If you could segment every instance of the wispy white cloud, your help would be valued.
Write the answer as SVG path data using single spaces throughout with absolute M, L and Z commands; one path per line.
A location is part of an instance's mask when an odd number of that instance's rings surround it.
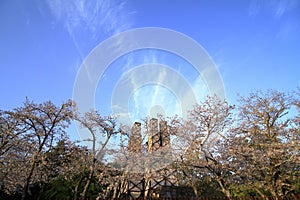
M 134 67 L 134 56 L 130 55 L 129 54 L 126 58 L 126 62 L 122 65 L 122 67 L 121 71 L 124 72 L 125 72 L 131 68 L 132 68 L 133 65 Z
M 261 4 L 260 1 L 256 0 L 252 0 L 249 7 L 248 12 L 249 16 L 252 17 L 256 16 L 261 8 Z
M 294 0 L 280 0 L 278 1 L 272 1 L 273 3 L 272 7 L 274 16 L 277 18 L 280 18 L 282 16 L 291 9 L 295 7 L 298 3 L 300 1 Z
M 161 86 L 159 85 L 155 85 L 154 88 L 154 93 L 152 99 L 152 103 L 150 104 L 154 105 L 155 105 L 155 104 L 158 100 L 158 98 L 162 99 L 164 102 L 165 97 L 166 96 L 162 95 L 159 94 Z M 159 83 L 163 83 L 165 79 L 167 74 L 166 71 L 167 70 L 161 70 L 159 74 L 157 74 L 158 78 L 157 82 Z
M 144 74 L 149 77 L 153 77 L 153 80 L 155 80 L 156 84 L 145 86 L 147 87 L 140 87 L 139 90 L 136 90 L 133 96 L 133 103 L 135 108 L 133 111 L 132 115 L 138 115 L 142 114 L 153 115 L 150 117 L 155 117 L 156 113 L 151 113 L 151 111 L 159 112 L 158 108 L 161 109 L 159 114 L 165 114 L 168 116 L 178 115 L 184 117 L 187 115 L 187 111 L 192 109 L 193 105 L 198 101 L 202 100 L 208 93 L 205 84 L 200 77 L 193 83 L 189 83 L 189 81 L 179 73 L 163 67 L 158 70 L 154 68 L 154 70 L 144 71 Z
M 77 50 L 82 57 L 83 58 L 82 46 L 88 43 L 100 42 L 100 38 L 102 40 L 110 36 L 131 28 L 132 24 L 131 25 L 130 15 L 133 13 L 126 10 L 126 1 L 122 1 L 114 0 L 110 1 L 98 0 L 94 1 L 76 0 L 69 1 L 55 0 L 48 0 L 47 4 L 51 12 L 54 17 L 55 21 L 54 23 L 62 23 L 68 32 L 72 39 Z M 82 33 L 86 35 L 84 41 L 80 41 L 80 37 L 82 37 Z
M 47 0 L 46 2 L 54 18 L 54 24 L 62 24 L 67 31 L 81 59 L 81 63 L 95 46 L 107 38 L 113 35 L 131 28 L 132 24 L 130 17 L 133 13 L 126 9 L 127 1 L 125 0 L 112 0 L 108 1 L 102 0 L 89 1 L 81 0 L 73 0 L 69 1 L 57 0 Z M 88 68 L 84 68 L 88 79 L 92 84 L 94 79 L 93 78 L 94 73 L 88 70 Z M 117 47 L 121 46 L 123 41 L 115 41 L 119 44 L 113 44 Z
M 198 103 L 204 100 L 207 96 L 208 95 L 210 95 L 209 90 L 205 82 L 201 76 L 199 75 L 197 79 L 192 84 L 192 89 L 194 93 Z
M 129 18 L 129 12 L 127 12 L 125 7 L 126 3 L 125 1 L 108 1 L 98 0 L 94 1 L 76 0 L 70 1 L 52 0 L 48 0 L 47 3 L 53 15 L 57 21 L 63 22 L 65 26 L 69 26 L 71 31 L 75 31 L 76 27 L 77 28 L 90 30 L 93 34 L 93 38 L 97 36 L 97 30 L 101 29 L 104 32 L 108 34 L 115 34 L 127 29 L 131 26 Z
M 248 12 L 248 13 L 250 17 L 254 17 L 257 15 L 261 12 L 265 12 L 265 10 L 269 10 L 273 16 L 273 17 L 278 19 L 282 17 L 285 13 L 299 5 L 299 1 L 297 0 L 252 0 L 249 7 Z
M 291 41 L 296 40 L 299 38 L 300 30 L 300 25 L 299 21 L 295 20 L 288 20 L 281 24 L 280 28 L 276 36 L 278 39 L 287 41 L 287 40 Z

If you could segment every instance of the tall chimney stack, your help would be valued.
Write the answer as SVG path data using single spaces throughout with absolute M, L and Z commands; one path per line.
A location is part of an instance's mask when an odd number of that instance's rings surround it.
M 138 153 L 142 151 L 142 145 L 141 128 L 141 123 L 137 122 L 135 122 L 131 130 L 131 133 L 129 139 L 128 148 L 129 152 L 134 153 Z

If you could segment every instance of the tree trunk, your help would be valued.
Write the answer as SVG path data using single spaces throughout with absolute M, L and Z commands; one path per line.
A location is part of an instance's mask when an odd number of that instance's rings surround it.
M 78 190 L 81 183 L 84 177 L 85 176 L 82 176 L 75 186 L 74 193 L 74 200 L 77 200 L 78 196 Z
M 232 197 L 229 190 L 228 190 L 224 184 L 224 181 L 220 178 L 218 176 L 217 181 L 218 183 L 221 188 L 221 190 L 225 195 L 228 199 L 232 199 Z
M 191 183 L 191 186 L 193 190 L 196 197 L 198 197 L 199 196 L 197 188 L 194 183 Z
M 270 191 L 272 195 L 272 199 L 277 200 L 279 200 L 280 199 L 277 194 L 275 190 L 273 189 L 270 190 Z
M 95 166 L 94 168 L 95 163 L 93 163 L 93 164 L 90 168 L 90 170 L 88 178 L 83 191 L 81 195 L 82 199 L 85 200 L 87 195 L 87 192 L 90 186 L 94 173 L 94 170 Z
M 264 199 L 266 199 L 266 197 L 258 188 L 254 187 L 254 190 Z
M 26 196 L 27 198 L 27 193 L 29 188 L 29 184 L 35 168 L 35 157 L 34 160 L 31 166 L 30 171 L 26 179 L 26 180 L 23 192 L 22 193 L 22 198 L 20 199 L 25 200 Z

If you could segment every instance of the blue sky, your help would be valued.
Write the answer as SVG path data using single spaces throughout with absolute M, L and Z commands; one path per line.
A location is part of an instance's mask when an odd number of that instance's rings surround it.
M 0 109 L 11 109 L 21 105 L 26 96 L 38 102 L 48 100 L 60 103 L 72 97 L 73 89 L 77 74 L 83 61 L 97 45 L 113 35 L 136 28 L 151 27 L 159 27 L 174 30 L 184 34 L 195 40 L 204 48 L 216 65 L 222 78 L 228 100 L 233 103 L 239 93 L 246 96 L 250 91 L 261 89 L 276 89 L 282 91 L 293 91 L 300 85 L 300 2 L 296 0 L 256 0 L 242 1 L 236 0 L 222 1 L 213 0 L 163 1 L 157 0 L 149 1 L 143 0 L 119 1 L 47 0 L 43 1 L 35 0 L 24 1 L 20 0 L 1 0 L 0 5 L 0 65 L 1 69 L 0 78 Z M 111 99 L 114 88 L 127 71 L 144 63 L 161 63 L 169 66 L 185 77 L 194 90 L 198 100 L 209 93 L 202 79 L 197 79 L 197 72 L 183 60 L 163 52 L 152 50 L 145 50 L 140 52 L 134 52 L 115 61 L 106 71 L 104 76 L 99 83 L 96 94 L 96 108 L 107 114 L 111 112 Z M 167 89 L 154 84 L 138 88 L 128 100 L 128 105 L 133 115 L 132 120 L 149 113 L 152 107 L 165 106 L 166 114 L 175 114 L 178 109 L 178 98 Z M 158 96 L 165 97 L 158 99 L 154 99 Z

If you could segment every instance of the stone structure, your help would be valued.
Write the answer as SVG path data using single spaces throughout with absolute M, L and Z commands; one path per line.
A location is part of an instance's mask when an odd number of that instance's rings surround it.
M 129 140 L 128 147 L 128 151 L 132 153 L 141 153 L 142 149 L 142 144 L 141 127 L 141 123 L 137 122 L 135 122 L 131 130 L 130 138 Z
M 127 180 L 123 180 L 126 184 L 125 191 L 121 192 L 126 196 L 134 199 L 137 198 L 164 197 L 172 197 L 176 192 L 176 180 L 174 174 L 174 170 L 169 166 L 152 166 L 160 162 L 164 164 L 168 156 L 169 160 L 171 155 L 170 140 L 170 135 L 168 129 L 167 122 L 153 118 L 149 120 L 148 126 L 149 130 L 148 135 L 147 148 L 145 152 L 145 149 L 143 155 L 143 148 L 141 132 L 141 123 L 135 122 L 132 128 L 128 144 L 128 151 L 134 156 L 145 156 L 146 160 L 140 161 L 144 159 L 139 159 L 139 162 L 145 162 L 141 164 L 145 166 L 145 170 L 142 174 L 141 172 L 135 173 L 131 173 L 127 171 L 125 176 Z M 173 188 L 172 190 L 169 188 Z

